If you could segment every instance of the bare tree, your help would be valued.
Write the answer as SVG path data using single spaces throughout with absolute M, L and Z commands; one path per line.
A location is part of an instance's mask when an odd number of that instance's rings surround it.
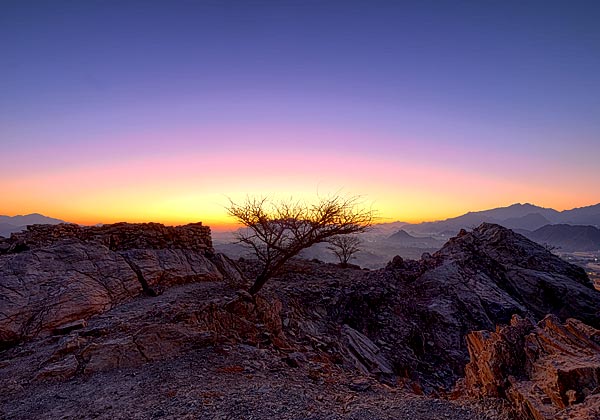
M 338 258 L 340 262 L 340 264 L 343 268 L 347 267 L 350 260 L 354 258 L 354 254 L 360 250 L 359 246 L 361 242 L 357 236 L 353 235 L 345 235 L 343 236 L 336 236 L 329 239 L 329 244 L 328 249 L 332 251 Z
M 271 277 L 280 274 L 285 262 L 297 255 L 300 251 L 317 243 L 325 242 L 331 237 L 364 232 L 373 224 L 374 210 L 364 208 L 359 197 L 345 198 L 337 195 L 329 198 L 323 198 L 314 204 L 291 200 L 275 202 L 266 198 L 247 198 L 245 202 L 237 204 L 230 200 L 230 204 L 226 211 L 247 228 L 238 231 L 237 238 L 239 242 L 250 247 L 261 264 L 261 270 L 249 292 L 255 295 Z

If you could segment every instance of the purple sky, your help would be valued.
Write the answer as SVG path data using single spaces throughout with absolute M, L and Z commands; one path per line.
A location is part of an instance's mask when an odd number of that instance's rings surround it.
M 70 1 L 3 1 L 0 6 L 0 50 L 3 54 L 0 93 L 0 214 L 37 211 L 78 220 L 160 219 L 178 221 L 209 214 L 208 219 L 217 221 L 223 195 L 263 192 L 309 194 L 323 188 L 370 196 L 388 218 L 420 220 L 519 201 L 564 208 L 600 202 L 600 149 L 600 3 L 593 1 L 560 2 L 402 1 Z M 168 173 L 171 184 L 191 189 L 203 166 L 215 170 L 210 188 L 198 184 L 194 192 L 170 194 L 169 189 L 153 190 L 156 173 Z M 298 169 L 292 172 L 271 163 L 292 157 Z M 149 172 L 128 184 L 126 167 Z M 273 177 L 294 179 L 293 187 L 271 183 Z M 248 154 L 262 159 L 259 169 L 246 164 Z M 240 187 L 236 180 L 253 180 L 257 188 Z M 198 170 L 181 170 L 192 156 Z M 109 204 L 103 211 L 92 197 L 100 197 Z M 310 167 L 328 157 L 332 164 Z M 130 203 L 121 185 L 131 187 Z M 152 200 L 157 210 L 149 211 L 146 200 Z M 344 174 L 344 162 L 354 165 Z M 123 178 L 111 177 L 116 170 Z

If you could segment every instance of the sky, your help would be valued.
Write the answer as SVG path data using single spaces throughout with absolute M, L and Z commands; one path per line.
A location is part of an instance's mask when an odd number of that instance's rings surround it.
M 0 214 L 13 215 L 37 212 L 81 224 L 154 221 L 173 224 L 201 221 L 217 228 L 231 223 L 224 210 L 229 201 L 255 195 L 312 200 L 328 194 L 359 195 L 379 213 L 382 221 L 402 220 L 412 222 L 441 219 L 471 211 L 526 202 L 561 210 L 600 203 L 600 1 L 354 1 L 278 0 L 52 1 L 0 0 Z

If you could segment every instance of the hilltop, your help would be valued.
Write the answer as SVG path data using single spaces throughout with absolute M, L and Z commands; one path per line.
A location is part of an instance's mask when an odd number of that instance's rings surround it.
M 509 413 L 497 399 L 469 399 L 486 377 L 471 373 L 467 388 L 456 387 L 475 354 L 466 341 L 466 334 L 508 323 L 515 314 L 537 323 L 550 313 L 560 323 L 574 317 L 590 325 L 589 334 L 600 325 L 600 297 L 581 268 L 567 263 L 526 238 L 497 225 L 484 224 L 471 232 L 462 232 L 439 251 L 416 261 L 396 258 L 380 270 L 343 269 L 333 264 L 297 259 L 289 263 L 285 274 L 269 282 L 262 293 L 254 298 L 243 291 L 257 267 L 252 260 L 233 261 L 213 251 L 209 228 L 198 224 L 177 227 L 126 223 L 99 227 L 37 225 L 3 243 L 0 258 L 0 279 L 4 298 L 0 302 L 0 386 L 6 391 L 0 398 L 6 418 L 77 416 L 119 417 L 184 416 L 206 417 L 255 415 L 259 418 L 428 418 L 485 419 L 508 418 Z M 595 410 L 591 398 L 577 400 L 577 409 Z M 438 398 L 455 394 L 453 401 Z M 56 406 L 56 396 L 66 403 Z M 89 395 L 97 396 L 90 404 Z

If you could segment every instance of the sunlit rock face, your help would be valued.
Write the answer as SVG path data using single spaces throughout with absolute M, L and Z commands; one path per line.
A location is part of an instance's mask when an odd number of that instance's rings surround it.
M 514 316 L 509 325 L 499 327 L 493 332 L 483 331 L 473 332 L 466 336 L 471 360 L 466 367 L 465 387 L 468 392 L 477 396 L 506 398 L 512 403 L 521 418 L 540 420 L 578 418 L 583 419 L 600 419 L 600 331 L 575 319 L 568 319 L 563 323 L 555 316 L 549 315 L 536 325 L 527 320 Z

